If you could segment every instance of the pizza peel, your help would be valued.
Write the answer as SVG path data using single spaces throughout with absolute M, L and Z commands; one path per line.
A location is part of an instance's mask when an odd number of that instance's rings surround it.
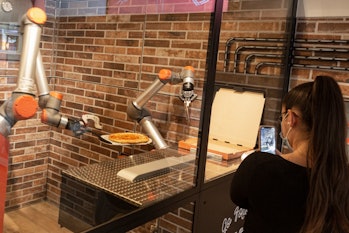
M 102 139 L 102 141 L 106 141 L 111 144 L 114 145 L 122 146 L 129 145 L 146 145 L 152 143 L 152 139 L 149 137 L 148 136 L 149 140 L 147 142 L 137 143 L 120 143 L 109 140 L 109 134 L 105 135 L 100 135 L 100 136 Z
M 131 145 L 135 146 L 140 145 L 146 145 L 152 143 L 152 139 L 149 137 L 148 136 L 149 140 L 147 142 L 137 143 L 120 143 L 109 140 L 109 135 L 111 134 L 101 134 L 91 130 L 89 130 L 87 131 L 92 133 L 91 134 L 98 137 L 98 139 L 104 143 L 106 143 L 112 145 L 122 146 Z
M 97 133 L 91 130 L 88 132 L 91 132 L 92 135 L 97 136 L 99 140 L 103 142 L 109 144 L 113 144 L 108 140 L 107 140 L 101 136 L 103 135 L 98 133 Z

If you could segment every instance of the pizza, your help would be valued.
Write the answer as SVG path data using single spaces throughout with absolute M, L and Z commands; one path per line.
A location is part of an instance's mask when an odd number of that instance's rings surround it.
M 145 143 L 149 141 L 149 137 L 143 134 L 137 133 L 123 132 L 125 133 L 114 133 L 109 135 L 109 140 L 113 142 L 124 144 L 132 144 Z

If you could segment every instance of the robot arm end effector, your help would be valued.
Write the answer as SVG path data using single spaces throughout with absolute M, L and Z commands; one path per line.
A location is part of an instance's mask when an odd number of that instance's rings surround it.
M 181 95 L 178 97 L 184 102 L 185 106 L 189 107 L 190 103 L 196 99 L 198 95 L 194 93 L 194 68 L 191 66 L 185 66 L 182 72 L 180 73 L 173 73 L 169 70 L 165 69 L 160 70 L 159 74 L 158 75 L 159 79 L 164 83 L 168 82 L 171 84 L 177 84 L 181 82 L 183 82 Z
M 190 103 L 196 99 L 197 98 L 197 94 L 194 93 L 194 68 L 190 66 L 186 66 L 183 70 L 180 76 L 181 76 L 183 81 L 182 92 L 180 96 L 179 97 L 184 103 L 186 107 L 189 107 Z
M 152 138 L 154 146 L 158 149 L 166 148 L 168 146 L 162 137 L 160 133 L 156 127 L 152 122 L 150 113 L 147 109 L 143 108 L 146 103 L 167 83 L 173 84 L 177 84 L 183 81 L 182 92 L 179 97 L 184 103 L 188 121 L 189 119 L 189 106 L 192 101 L 196 99 L 197 96 L 194 92 L 194 69 L 190 66 L 186 66 L 181 73 L 174 73 L 167 69 L 163 69 L 158 73 L 158 77 L 144 92 L 128 105 L 127 112 L 128 116 L 142 125 L 147 133 Z
M 167 69 L 162 69 L 158 74 L 158 79 L 157 79 L 139 96 L 133 102 L 128 105 L 127 114 L 131 119 L 139 121 L 145 117 L 151 116 L 150 115 L 149 111 L 143 108 L 146 103 L 167 83 L 173 84 L 177 84 L 183 82 L 182 91 L 179 97 L 184 103 L 188 116 L 188 109 L 191 102 L 197 98 L 197 94 L 194 93 L 194 68 L 190 66 L 186 66 L 181 73 L 174 73 Z

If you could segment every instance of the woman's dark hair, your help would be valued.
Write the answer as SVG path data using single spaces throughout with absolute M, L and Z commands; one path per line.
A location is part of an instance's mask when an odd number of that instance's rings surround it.
M 338 84 L 333 78 L 325 76 L 318 76 L 314 82 L 304 83 L 292 89 L 284 98 L 283 103 L 287 109 L 294 107 L 298 108 L 301 112 L 303 120 L 307 126 L 310 134 L 309 149 L 307 157 L 307 163 L 309 167 L 309 189 L 305 219 L 301 232 L 306 233 L 349 233 L 349 174 L 348 159 L 346 151 L 347 124 L 343 97 Z

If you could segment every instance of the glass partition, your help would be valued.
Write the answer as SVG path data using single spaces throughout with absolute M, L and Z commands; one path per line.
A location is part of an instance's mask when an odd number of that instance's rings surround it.
M 124 232 L 182 206 L 189 215 L 186 226 L 178 226 L 183 230 L 191 232 L 197 201 L 204 185 L 233 173 L 241 162 L 240 155 L 230 152 L 232 134 L 238 137 L 245 133 L 244 129 L 235 130 L 221 125 L 220 116 L 228 118 L 224 124 L 229 124 L 230 115 L 220 111 L 232 108 L 233 100 L 240 100 L 240 93 L 249 93 L 256 98 L 246 102 L 246 110 L 254 109 L 257 101 L 261 110 L 256 114 L 246 150 L 255 149 L 259 123 L 277 126 L 276 117 L 279 113 L 281 98 L 287 78 L 287 61 L 291 27 L 289 21 L 293 5 L 291 0 L 277 1 L 196 1 L 134 1 L 130 0 L 86 1 L 61 0 L 49 2 L 55 7 L 55 16 L 48 26 L 47 35 L 54 33 L 52 53 L 45 56 L 52 56 L 54 62 L 45 65 L 53 74 L 50 78 L 53 89 L 64 94 L 61 113 L 78 119 L 85 113 L 99 118 L 102 129 L 95 128 L 91 122 L 90 130 L 79 138 L 65 130 L 52 129 L 48 178 L 48 199 L 59 197 L 60 209 L 59 224 L 73 231 L 107 232 L 117 226 L 116 232 Z M 110 143 L 108 135 L 121 132 L 135 132 L 147 135 L 152 140 L 136 145 Z M 243 121 L 244 114 L 253 115 L 253 111 L 244 113 L 244 109 L 236 109 Z M 215 124 L 210 125 L 211 114 L 216 115 Z M 161 227 L 161 218 L 154 223 L 157 228 Z M 211 137 L 214 131 L 219 137 Z M 180 209 L 177 218 L 182 218 Z M 217 102 L 217 95 L 221 101 L 229 102 Z M 214 142 L 219 144 L 213 149 Z
M 19 3 L 11 1 L 1 1 L 0 4 L 0 60 L 7 61 L 15 61 L 19 60 L 20 55 L 21 51 L 21 36 L 20 27 L 22 16 L 26 13 L 27 9 L 31 7 L 31 1 L 23 1 Z
M 228 1 L 228 7 L 223 13 L 221 26 L 215 83 L 215 100 L 212 109 L 210 130 L 208 142 L 206 181 L 209 181 L 209 168 L 213 163 L 221 165 L 220 171 L 222 176 L 235 170 L 241 161 L 241 155 L 246 155 L 252 150 L 258 150 L 258 133 L 260 125 L 272 126 L 279 130 L 278 118 L 281 107 L 281 99 L 288 85 L 289 69 L 289 47 L 292 40 L 294 27 L 292 17 L 294 10 L 294 1 L 275 1 L 262 0 L 258 1 Z M 222 98 L 220 95 L 227 96 Z
M 75 231 L 87 230 L 109 221 L 112 216 L 117 218 L 118 224 L 131 213 L 135 216 L 136 212 L 148 208 L 186 192 L 194 193 L 197 185 L 196 142 L 194 148 L 179 148 L 179 142 L 191 138 L 198 138 L 206 70 L 206 64 L 212 16 L 215 5 L 214 1 L 127 1 L 74 1 L 62 0 L 57 4 L 56 17 L 56 59 L 55 75 L 50 78 L 54 81 L 54 89 L 64 93 L 63 113 L 71 115 L 77 118 L 84 114 L 90 114 L 99 117 L 102 129 L 93 128 L 78 139 L 66 132 L 54 131 L 52 137 L 54 154 L 58 151 L 66 159 L 75 161 L 67 167 L 62 166 L 57 170 L 52 170 L 53 174 L 61 173 L 62 179 L 60 186 L 60 213 L 59 224 Z M 111 144 L 99 138 L 108 139 L 108 135 L 122 132 L 135 132 L 147 135 L 152 141 L 141 145 Z M 142 220 L 158 217 L 161 210 L 147 214 Z M 62 146 L 61 141 L 74 142 L 75 146 Z M 180 197 L 171 210 L 180 204 L 184 197 Z M 104 205 L 112 206 L 109 211 L 105 211 Z M 192 205 L 189 200 L 182 205 Z M 54 158 L 52 164 L 60 163 Z M 73 217 L 75 224 L 70 223 Z M 80 197 L 81 192 L 87 194 Z M 162 77 L 164 73 L 169 76 Z
M 20 39 L 21 39 L 19 31 L 19 25 L 11 24 L 2 24 L 4 23 L 0 24 L 0 42 L 1 46 L 0 49 L 1 53 L 0 58 L 2 60 L 19 60 L 19 56 L 21 48 L 21 43 Z

